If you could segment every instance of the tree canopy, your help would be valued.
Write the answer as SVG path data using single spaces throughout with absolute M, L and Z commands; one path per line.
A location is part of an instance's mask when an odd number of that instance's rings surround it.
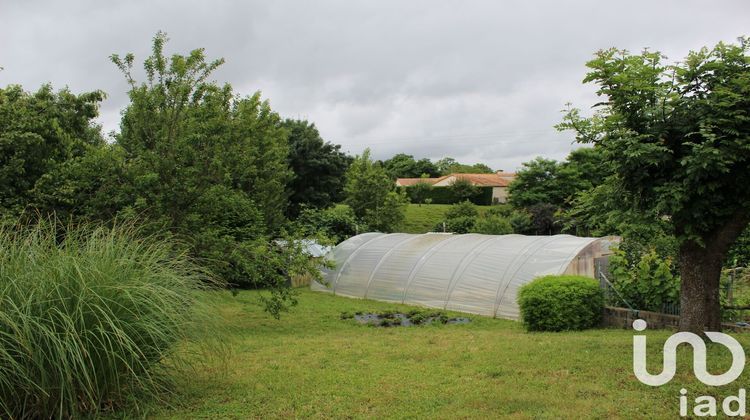
M 289 191 L 289 207 L 287 213 L 291 218 L 298 214 L 303 206 L 314 208 L 325 208 L 343 200 L 344 175 L 353 158 L 340 151 L 341 146 L 332 144 L 323 140 L 314 124 L 304 120 L 287 119 L 281 124 L 288 132 L 288 141 L 289 147 L 288 164 L 294 175 L 288 185 Z
M 352 209 L 357 217 L 362 219 L 370 230 L 392 231 L 398 228 L 404 219 L 405 207 L 408 201 L 403 192 L 396 191 L 394 181 L 390 178 L 381 164 L 372 160 L 370 156 L 370 150 L 366 149 L 362 155 L 355 157 L 346 174 L 346 202 Z
M 25 92 L 21 86 L 13 85 L 0 89 L 0 212 L 7 218 L 15 217 L 35 202 L 38 197 L 35 190 L 41 180 L 58 170 L 69 161 L 81 158 L 92 150 L 104 144 L 100 128 L 92 122 L 98 115 L 98 106 L 105 96 L 103 92 L 97 91 L 76 95 L 65 89 L 55 93 L 50 85 L 44 85 L 34 93 Z
M 720 329 L 719 284 L 720 270 L 729 248 L 750 221 L 750 64 L 748 39 L 741 38 L 737 44 L 721 44 L 690 53 L 681 63 L 665 64 L 663 54 L 647 51 L 637 55 L 615 49 L 600 51 L 587 65 L 591 70 L 583 81 L 598 84 L 597 94 L 604 98 L 593 116 L 585 117 L 575 107 L 569 110 L 559 128 L 575 130 L 579 142 L 593 144 L 600 149 L 615 174 L 607 179 L 610 191 L 616 192 L 621 210 L 653 215 L 670 223 L 679 245 L 681 280 L 681 329 L 697 332 Z

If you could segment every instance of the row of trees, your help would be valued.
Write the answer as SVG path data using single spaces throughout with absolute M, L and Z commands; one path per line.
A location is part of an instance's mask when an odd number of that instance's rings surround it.
M 386 172 L 392 179 L 401 178 L 437 177 L 454 173 L 494 173 L 493 169 L 483 163 L 479 163 L 471 165 L 459 163 L 451 157 L 447 157 L 434 162 L 429 159 L 425 158 L 417 160 L 411 155 L 400 153 L 387 160 L 380 162 Z

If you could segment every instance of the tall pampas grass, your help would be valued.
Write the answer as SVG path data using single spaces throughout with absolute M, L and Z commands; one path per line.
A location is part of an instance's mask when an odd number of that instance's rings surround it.
M 168 240 L 142 237 L 133 226 L 85 226 L 61 228 L 56 221 L 42 221 L 30 227 L 0 227 L 0 417 L 21 418 L 67 418 L 99 413 L 133 400 L 136 395 L 159 395 L 169 388 L 169 378 L 178 365 L 175 350 L 190 342 L 195 327 L 205 326 L 207 312 L 201 309 L 197 297 L 198 291 L 213 287 L 207 276 Z

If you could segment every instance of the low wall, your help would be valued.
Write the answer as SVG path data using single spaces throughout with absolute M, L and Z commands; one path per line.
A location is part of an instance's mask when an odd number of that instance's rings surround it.
M 637 319 L 642 319 L 646 321 L 648 325 L 648 329 L 677 329 L 679 322 L 678 316 L 646 311 L 633 311 L 626 308 L 610 307 L 608 306 L 604 308 L 602 319 L 602 327 L 609 327 L 630 329 L 633 322 Z
M 633 311 L 627 308 L 609 307 L 605 307 L 603 313 L 601 326 L 608 327 L 628 329 L 632 328 L 632 323 L 637 319 L 642 319 L 646 321 L 648 325 L 648 329 L 670 329 L 677 330 L 679 323 L 679 316 L 671 315 L 648 311 Z M 723 331 L 742 332 L 750 332 L 750 328 L 725 323 L 723 326 Z

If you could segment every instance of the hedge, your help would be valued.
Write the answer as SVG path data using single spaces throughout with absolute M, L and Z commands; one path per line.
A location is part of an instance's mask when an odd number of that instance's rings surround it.
M 581 330 L 597 326 L 600 322 L 603 309 L 603 293 L 597 281 L 590 278 L 579 276 L 546 276 L 535 279 L 521 288 L 518 295 L 518 302 L 526 329 L 530 331 L 554 331 Z
M 453 194 L 450 188 L 446 187 L 434 187 L 425 193 L 424 199 L 432 199 L 432 204 L 455 204 L 461 200 Z M 469 198 L 469 201 L 477 205 L 493 205 L 492 199 L 493 187 L 477 187 L 477 193 Z M 398 187 L 405 189 L 406 192 L 411 202 L 414 203 L 413 191 L 411 187 Z

